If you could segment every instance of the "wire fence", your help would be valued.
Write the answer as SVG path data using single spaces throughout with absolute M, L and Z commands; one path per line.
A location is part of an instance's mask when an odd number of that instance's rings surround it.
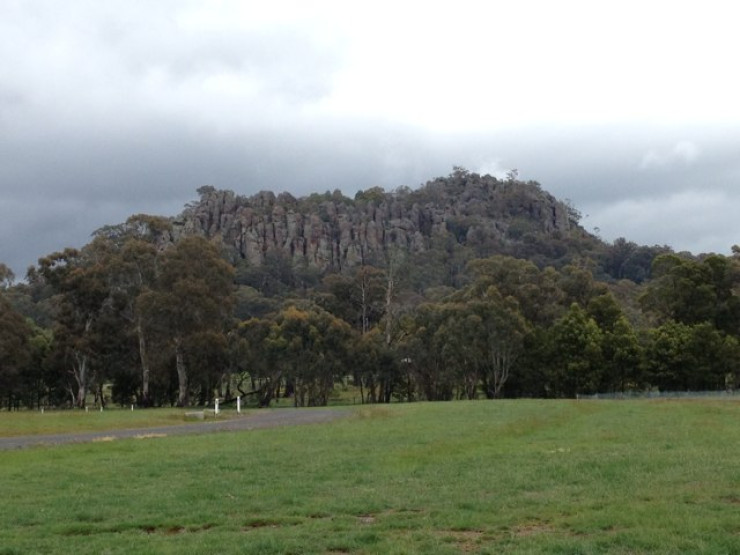
M 592 394 L 593 395 L 577 395 L 577 399 L 592 400 L 599 400 L 597 399 L 612 400 L 645 399 L 717 399 L 740 400 L 740 390 L 700 391 L 659 391 L 652 390 L 648 391 L 634 391 Z

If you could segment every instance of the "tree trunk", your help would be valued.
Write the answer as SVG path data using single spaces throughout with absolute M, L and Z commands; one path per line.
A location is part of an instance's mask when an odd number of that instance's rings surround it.
M 392 339 L 392 335 L 393 315 L 392 311 L 393 307 L 392 305 L 394 290 L 393 292 L 394 282 L 394 269 L 391 263 L 389 265 L 386 284 L 385 299 L 385 315 L 386 319 L 385 334 L 385 341 L 387 346 L 390 346 Z
M 362 278 L 360 283 L 361 291 L 361 317 L 362 321 L 361 323 L 362 335 L 365 335 L 369 330 L 369 326 L 367 304 L 367 278 L 366 274 L 363 268 Z
M 140 320 L 137 324 L 137 332 L 139 343 L 139 352 L 141 364 L 142 376 L 141 402 L 143 406 L 148 407 L 151 405 L 149 390 L 150 386 L 150 368 L 147 350 L 146 340 Z
M 74 356 L 75 360 L 72 372 L 77 385 L 77 391 L 75 399 L 75 405 L 79 408 L 85 408 L 87 389 L 87 368 L 88 360 L 87 356 L 76 352 Z
M 184 361 L 184 356 L 182 350 L 181 341 L 179 338 L 175 340 L 175 349 L 176 367 L 178 378 L 178 397 L 177 406 L 182 407 L 187 406 L 189 402 L 188 379 L 186 371 L 186 367 Z
M 74 355 L 75 363 L 73 366 L 73 374 L 78 386 L 75 402 L 78 408 L 84 408 L 86 403 L 88 372 L 88 356 L 75 350 Z M 93 320 L 90 316 L 86 321 L 84 329 L 85 336 L 89 335 Z
M 501 391 L 509 377 L 510 371 L 513 361 L 513 356 L 509 349 L 505 347 L 498 349 L 492 346 L 491 351 L 491 355 L 493 374 L 493 397 L 498 399 L 501 395 Z

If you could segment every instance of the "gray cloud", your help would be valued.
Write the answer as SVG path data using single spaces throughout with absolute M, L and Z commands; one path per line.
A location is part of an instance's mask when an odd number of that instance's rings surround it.
M 175 215 L 204 183 L 250 195 L 264 188 L 301 194 L 338 188 L 349 195 L 370 186 L 414 186 L 451 171 L 453 164 L 501 174 L 518 167 L 521 178 L 536 180 L 559 198 L 568 198 L 586 215 L 584 225 L 610 239 L 622 236 L 644 243 L 669 243 L 679 250 L 727 252 L 740 233 L 732 208 L 738 202 L 740 128 L 732 124 L 627 120 L 596 117 L 588 124 L 580 113 L 567 126 L 561 113 L 547 120 L 488 125 L 521 95 L 526 104 L 511 107 L 511 114 L 525 114 L 550 106 L 573 109 L 561 101 L 548 100 L 549 93 L 567 96 L 601 88 L 574 82 L 541 83 L 529 76 L 542 48 L 527 48 L 522 70 L 501 51 L 487 52 L 488 42 L 476 34 L 475 51 L 465 51 L 466 38 L 460 28 L 428 28 L 394 20 L 391 37 L 385 37 L 383 27 L 361 28 L 366 16 L 377 26 L 383 19 L 369 12 L 358 16 L 345 6 L 329 12 L 307 8 L 303 3 L 283 3 L 266 15 L 258 3 L 225 2 L 223 14 L 198 1 L 115 1 L 96 3 L 29 0 L 0 6 L 0 237 L 0 260 L 11 265 L 20 276 L 39 257 L 69 245 L 83 245 L 95 229 L 139 212 Z M 487 66 L 500 62 L 526 80 L 524 86 Z M 391 100 L 397 95 L 406 102 L 380 110 L 374 99 Z M 438 60 L 444 69 L 456 68 L 458 58 L 467 73 L 435 73 Z M 620 98 L 602 98 L 588 109 L 599 111 Z M 414 109 L 414 100 L 423 105 L 414 117 L 404 118 L 404 106 Z M 480 124 L 470 125 L 471 105 L 480 111 Z M 571 80 L 579 75 L 578 65 L 568 69 L 559 62 Z M 444 48 L 430 39 L 445 35 Z M 356 92 L 361 107 L 350 105 Z M 427 49 L 437 58 L 423 59 Z

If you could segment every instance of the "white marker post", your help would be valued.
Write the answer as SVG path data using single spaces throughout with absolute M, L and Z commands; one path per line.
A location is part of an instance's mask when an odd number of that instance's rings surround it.
M 215 398 L 215 407 L 214 414 L 217 415 L 219 414 L 219 398 Z
M 237 414 L 241 414 L 241 398 L 239 395 L 237 398 Z

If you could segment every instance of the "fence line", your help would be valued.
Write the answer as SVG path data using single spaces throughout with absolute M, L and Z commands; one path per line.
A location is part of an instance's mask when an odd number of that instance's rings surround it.
M 732 390 L 723 390 L 719 391 L 635 391 L 604 393 L 600 393 L 588 395 L 577 395 L 577 399 L 592 400 L 605 399 L 603 400 L 638 399 L 696 399 L 711 398 L 740 399 L 740 391 Z

